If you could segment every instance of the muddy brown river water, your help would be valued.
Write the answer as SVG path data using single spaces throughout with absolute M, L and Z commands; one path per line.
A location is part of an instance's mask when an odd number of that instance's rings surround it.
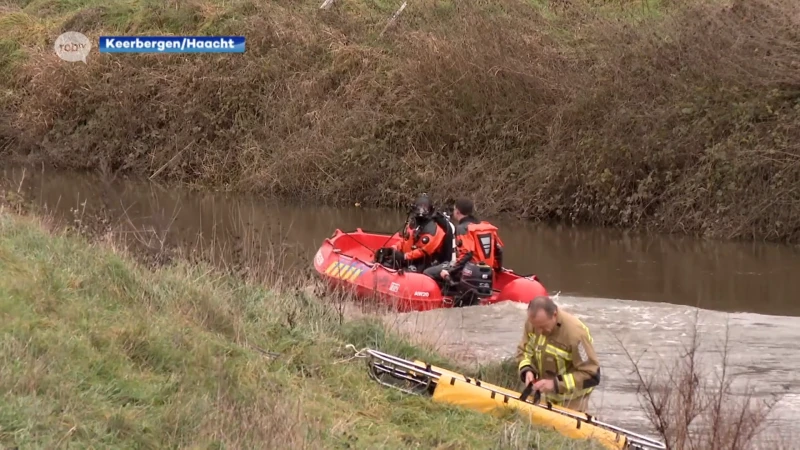
M 603 368 L 603 384 L 592 398 L 592 410 L 607 421 L 641 432 L 652 431 L 641 407 L 629 358 L 622 347 L 632 354 L 645 374 L 658 373 L 673 365 L 692 333 L 697 318 L 702 363 L 717 370 L 726 327 L 729 331 L 730 373 L 736 377 L 733 387 L 738 393 L 749 386 L 759 397 L 781 396 L 763 436 L 784 435 L 780 447 L 799 448 L 785 445 L 787 435 L 800 435 L 800 350 L 796 347 L 800 339 L 800 248 L 762 243 L 713 242 L 683 237 L 647 235 L 600 229 L 543 226 L 505 218 L 491 218 L 498 225 L 507 248 L 506 265 L 519 272 L 536 273 L 551 293 L 558 293 L 558 304 L 579 316 L 590 327 Z M 401 212 L 358 208 L 332 208 L 282 203 L 252 196 L 199 193 L 140 180 L 107 180 L 91 175 L 5 167 L 0 174 L 4 188 L 20 192 L 46 207 L 61 219 L 73 220 L 87 214 L 105 214 L 111 221 L 124 222 L 167 241 L 192 240 L 199 234 L 223 240 L 241 235 L 245 227 L 256 227 L 264 247 L 278 242 L 293 249 L 285 263 L 311 266 L 311 258 L 321 242 L 337 228 L 395 231 L 404 219 Z M 525 312 L 523 306 L 507 303 L 492 306 L 385 315 L 386 322 L 473 362 L 488 362 L 512 355 L 521 333 Z M 760 448 L 777 448 L 779 443 L 771 439 Z

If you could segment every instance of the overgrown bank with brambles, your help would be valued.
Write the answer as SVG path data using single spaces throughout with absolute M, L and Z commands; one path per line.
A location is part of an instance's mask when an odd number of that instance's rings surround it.
M 333 10 L 319 10 L 319 1 L 202 1 L 179 4 L 88 0 L 69 4 L 53 1 L 24 2 L 1 9 L 3 89 L 0 128 L 3 157 L 56 165 L 151 175 L 204 186 L 259 191 L 321 201 L 392 205 L 424 190 L 441 197 L 472 193 L 484 214 L 507 210 L 525 217 L 730 237 L 800 241 L 800 34 L 800 4 L 787 0 L 687 0 L 619 2 L 596 7 L 584 2 L 503 0 L 491 2 L 418 1 L 409 4 L 394 27 L 381 34 L 387 19 L 402 2 L 339 0 Z M 244 55 L 89 55 L 89 64 L 60 62 L 51 49 L 56 35 L 65 30 L 80 31 L 95 39 L 102 34 L 236 34 L 248 37 Z

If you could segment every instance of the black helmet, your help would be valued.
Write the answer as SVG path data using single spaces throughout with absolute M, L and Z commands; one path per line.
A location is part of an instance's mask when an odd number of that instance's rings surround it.
M 414 217 L 419 218 L 426 218 L 430 217 L 433 213 L 434 209 L 433 203 L 430 198 L 426 193 L 421 193 L 417 198 L 414 204 L 413 209 L 413 213 Z

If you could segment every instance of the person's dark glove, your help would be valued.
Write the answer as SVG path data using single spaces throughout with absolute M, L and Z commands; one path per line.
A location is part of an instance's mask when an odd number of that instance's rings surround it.
M 399 251 L 395 251 L 393 255 L 395 263 L 399 265 L 402 265 L 406 260 L 405 255 L 403 252 Z

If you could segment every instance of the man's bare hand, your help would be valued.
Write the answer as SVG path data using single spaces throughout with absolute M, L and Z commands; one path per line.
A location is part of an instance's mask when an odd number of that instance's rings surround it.
M 527 371 L 525 377 L 525 384 L 526 386 L 534 382 L 535 378 L 533 372 L 531 371 Z
M 550 379 L 544 379 L 540 380 L 534 384 L 534 389 L 544 393 L 548 393 L 554 391 L 554 381 Z
M 443 270 L 440 272 L 440 276 L 444 279 L 448 279 L 450 275 L 448 271 L 447 270 Z

